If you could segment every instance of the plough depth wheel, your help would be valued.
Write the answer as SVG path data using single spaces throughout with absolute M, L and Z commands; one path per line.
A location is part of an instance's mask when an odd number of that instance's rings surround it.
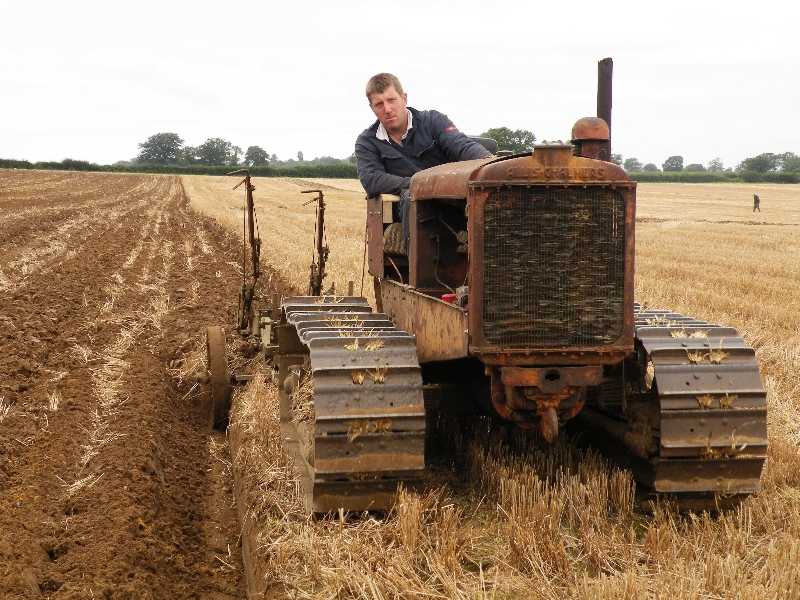
M 224 430 L 227 426 L 230 407 L 231 391 L 230 378 L 224 329 L 220 327 L 207 327 L 207 361 L 211 387 L 211 406 L 212 426 L 216 429 Z

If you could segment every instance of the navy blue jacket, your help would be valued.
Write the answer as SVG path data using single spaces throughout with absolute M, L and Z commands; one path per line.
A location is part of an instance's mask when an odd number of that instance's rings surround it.
M 368 196 L 373 197 L 381 193 L 398 194 L 404 189 L 408 189 L 411 176 L 421 170 L 447 163 L 489 157 L 490 153 L 458 130 L 447 116 L 436 111 L 420 111 L 407 107 L 413 116 L 412 126 L 401 146 L 392 141 L 379 140 L 376 135 L 379 124 L 378 120 L 358 136 L 355 147 L 358 177 Z

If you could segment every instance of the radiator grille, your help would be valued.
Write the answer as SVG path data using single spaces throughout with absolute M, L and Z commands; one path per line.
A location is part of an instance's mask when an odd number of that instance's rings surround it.
M 623 325 L 624 254 L 624 203 L 620 193 L 603 188 L 581 187 L 558 188 L 507 186 L 491 192 L 485 203 L 484 239 L 484 261 L 483 334 L 488 343 L 506 348 L 592 347 L 613 343 L 621 336 Z

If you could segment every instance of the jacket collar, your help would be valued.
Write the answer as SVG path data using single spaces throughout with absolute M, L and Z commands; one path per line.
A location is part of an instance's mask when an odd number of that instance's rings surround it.
M 389 142 L 390 138 L 383 124 L 378 121 L 378 127 L 376 133 L 376 137 L 380 140 Z M 411 111 L 407 107 L 407 117 L 408 115 L 407 128 L 406 132 L 401 139 L 405 139 L 409 132 L 413 126 L 413 116 Z

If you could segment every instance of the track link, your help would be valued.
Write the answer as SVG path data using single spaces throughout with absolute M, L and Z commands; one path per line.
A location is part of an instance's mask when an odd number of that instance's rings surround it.
M 285 342 L 280 350 L 279 360 L 287 364 L 280 367 L 282 407 L 286 405 L 289 389 L 283 384 L 291 372 L 290 363 L 300 366 L 298 350 L 305 354 L 302 363 L 313 379 L 314 416 L 305 429 L 282 412 L 285 446 L 301 470 L 307 510 L 322 513 L 342 508 L 350 511 L 385 510 L 392 506 L 399 482 L 414 488 L 424 476 L 425 417 L 421 374 L 413 337 L 394 327 L 386 314 L 373 313 L 364 297 L 284 297 L 281 307 Z
M 625 373 L 625 386 L 619 373 L 597 389 L 597 407 L 588 409 L 582 420 L 587 426 L 608 432 L 633 455 L 629 464 L 638 482 L 649 487 L 655 495 L 668 494 L 676 497 L 681 508 L 691 510 L 728 508 L 759 488 L 759 481 L 768 446 L 766 393 L 762 384 L 754 349 L 748 346 L 735 329 L 712 324 L 669 311 L 643 309 L 636 305 L 636 342 L 638 373 Z

